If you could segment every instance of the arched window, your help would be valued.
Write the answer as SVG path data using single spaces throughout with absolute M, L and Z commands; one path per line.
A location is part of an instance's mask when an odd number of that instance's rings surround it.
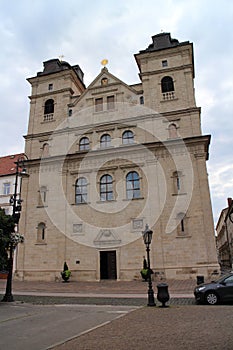
M 178 137 L 177 132 L 177 126 L 173 123 L 169 125 L 168 128 L 169 134 L 169 138 L 176 138 Z
M 81 177 L 76 181 L 75 186 L 75 202 L 76 204 L 85 203 L 87 202 L 87 181 L 85 177 Z
M 89 150 L 90 146 L 90 143 L 88 137 L 84 137 L 80 139 L 79 146 L 79 148 L 80 152 L 82 150 Z
M 182 212 L 177 215 L 178 223 L 177 232 L 178 230 L 178 235 L 186 235 L 187 233 L 187 219 L 184 212 L 183 214 Z
M 126 177 L 126 195 L 127 199 L 140 198 L 140 179 L 138 173 L 135 171 L 131 171 L 133 172 L 129 172 Z
M 44 109 L 44 113 L 45 115 L 48 114 L 54 113 L 54 101 L 53 99 L 49 99 L 45 102 Z
M 161 81 L 161 85 L 162 93 L 164 93 L 174 91 L 174 85 L 173 80 L 170 76 L 167 76 L 163 77 Z
M 101 136 L 100 141 L 100 147 L 103 148 L 110 147 L 111 145 L 111 136 L 109 134 L 105 134 Z
M 108 175 L 103 175 L 100 180 L 100 200 L 102 201 L 106 201 L 113 200 L 113 181 L 112 176 L 107 174 Z
M 130 144 L 134 142 L 134 135 L 132 131 L 129 130 L 125 131 L 122 135 L 122 143 L 125 144 Z
M 45 223 L 42 222 L 38 224 L 37 231 L 37 241 L 38 243 L 42 243 L 45 242 L 46 237 L 45 236 L 46 227 Z

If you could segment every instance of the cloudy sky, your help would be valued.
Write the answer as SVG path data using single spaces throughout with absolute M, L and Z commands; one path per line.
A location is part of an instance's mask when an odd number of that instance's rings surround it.
M 26 134 L 29 111 L 30 84 L 25 80 L 43 69 L 43 61 L 65 55 L 64 59 L 72 65 L 79 64 L 84 72 L 85 83 L 87 87 L 101 70 L 100 62 L 104 57 L 109 60 L 108 68 L 110 72 L 129 84 L 138 82 L 138 71 L 133 55 L 151 44 L 151 36 L 162 32 L 170 32 L 172 37 L 182 41 L 188 40 L 194 43 L 195 77 L 196 100 L 198 106 L 202 107 L 202 127 L 203 133 L 212 135 L 208 168 L 215 224 L 222 208 L 226 206 L 226 198 L 233 195 L 233 175 L 232 146 L 233 116 L 231 105 L 233 98 L 233 1 L 227 0 L 113 0 L 84 1 L 78 0 L 15 0 L 9 2 L 0 0 L 1 7 L 0 18 L 0 40 L 1 44 L 0 65 L 0 101 L 1 107 L 0 128 L 1 132 L 0 145 L 0 156 L 21 152 L 24 148 L 24 140 L 22 136 Z

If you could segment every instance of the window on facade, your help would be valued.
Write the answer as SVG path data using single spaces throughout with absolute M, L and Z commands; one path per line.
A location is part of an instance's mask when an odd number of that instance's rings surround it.
M 109 134 L 105 134 L 101 136 L 100 141 L 100 147 L 103 148 L 110 147 L 111 145 L 111 136 Z
M 85 150 L 89 150 L 90 146 L 89 138 L 88 137 L 84 137 L 80 139 L 79 145 L 79 149 L 80 151 Z
M 95 99 L 95 112 L 99 112 L 103 111 L 103 98 L 99 98 Z
M 52 99 L 50 99 L 46 101 L 44 107 L 44 113 L 45 115 L 54 113 L 54 100 Z
M 85 177 L 81 177 L 76 181 L 75 186 L 75 202 L 76 204 L 87 203 L 87 179 Z
M 187 234 L 187 221 L 186 217 L 184 213 L 180 213 L 177 215 L 178 223 L 178 228 L 177 226 L 178 235 L 183 235 Z
M 108 201 L 113 200 L 113 181 L 112 176 L 107 174 L 108 175 L 103 175 L 100 180 L 100 200 L 103 201 Z
M 168 61 L 167 60 L 163 60 L 162 63 L 162 67 L 167 67 L 168 65 Z
M 107 96 L 107 110 L 111 110 L 115 108 L 115 97 L 113 96 Z
M 68 114 L 69 117 L 73 116 L 72 115 L 72 111 L 73 113 L 72 109 L 69 109 Z
M 47 187 L 45 186 L 41 186 L 39 192 L 39 200 L 38 205 L 40 206 L 44 206 L 47 200 Z
M 144 104 L 144 96 L 140 96 L 140 103 L 141 105 Z
M 182 183 L 181 180 L 182 176 L 182 172 L 178 171 L 174 171 L 176 172 L 173 172 L 174 189 L 174 191 L 177 195 L 181 190 Z
M 45 235 L 46 230 L 46 226 L 44 222 L 43 224 L 42 222 L 38 224 L 37 231 L 37 242 L 40 243 L 44 243 L 46 238 Z
M 9 195 L 10 193 L 11 188 L 11 184 L 9 183 L 4 183 L 3 186 L 3 194 L 5 195 Z
M 137 172 L 133 171 L 131 172 L 129 172 L 126 177 L 126 195 L 127 199 L 140 198 L 140 180 L 139 175 Z
M 122 135 L 122 143 L 125 144 L 130 144 L 134 143 L 134 135 L 132 131 L 129 130 L 125 131 Z
M 178 137 L 177 132 L 177 126 L 173 123 L 171 124 L 170 124 L 168 128 L 169 134 L 169 138 L 176 138 Z
M 51 82 L 48 86 L 48 90 L 50 91 L 53 90 L 53 84 Z
M 161 85 L 162 93 L 164 93 L 174 91 L 174 85 L 173 80 L 170 76 L 167 76 L 163 77 L 161 81 Z

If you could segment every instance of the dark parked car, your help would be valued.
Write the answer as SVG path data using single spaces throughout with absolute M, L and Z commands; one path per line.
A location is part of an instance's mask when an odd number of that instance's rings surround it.
M 230 273 L 219 278 L 215 281 L 213 281 L 209 283 L 203 283 L 194 288 L 194 295 L 197 303 L 206 303 L 212 305 L 219 303 L 229 302 L 233 302 L 233 272 Z

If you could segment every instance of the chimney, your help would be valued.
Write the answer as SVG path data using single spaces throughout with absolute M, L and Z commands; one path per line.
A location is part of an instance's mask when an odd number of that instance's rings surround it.
M 228 206 L 229 208 L 232 204 L 232 198 L 230 196 L 229 198 L 227 198 Z

